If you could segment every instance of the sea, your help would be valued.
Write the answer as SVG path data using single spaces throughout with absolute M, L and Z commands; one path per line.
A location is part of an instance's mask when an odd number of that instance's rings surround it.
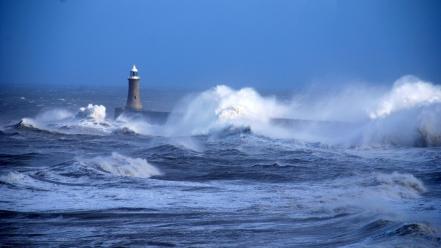
M 261 247 L 441 247 L 441 90 L 439 86 L 411 77 L 403 77 L 385 90 L 352 89 L 326 95 L 286 94 L 268 94 L 252 88 L 237 88 L 221 85 L 198 91 L 158 90 L 143 89 L 140 95 L 145 109 L 171 112 L 169 119 L 163 124 L 152 123 L 142 117 L 124 114 L 114 119 L 113 108 L 125 106 L 127 89 L 80 87 L 3 87 L 0 94 L 0 247 Z

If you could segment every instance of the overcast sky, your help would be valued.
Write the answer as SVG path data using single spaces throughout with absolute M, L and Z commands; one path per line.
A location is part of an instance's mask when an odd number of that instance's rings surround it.
M 378 0 L 326 0 L 322 1 L 266 0 L 151 0 L 66 0 L 62 1 L 48 0 L 29 1 L 21 0 L 0 1 L 0 84 L 4 86 L 14 84 L 40 85 L 46 84 L 71 85 L 125 85 L 131 64 L 136 64 L 139 68 L 143 84 L 153 88 L 205 88 L 222 83 L 235 87 L 248 86 L 271 89 L 284 89 L 304 87 L 312 82 L 333 83 L 350 80 L 361 80 L 377 84 L 390 84 L 401 75 L 412 74 L 435 83 L 441 83 L 441 1 L 433 0 L 396 1 Z

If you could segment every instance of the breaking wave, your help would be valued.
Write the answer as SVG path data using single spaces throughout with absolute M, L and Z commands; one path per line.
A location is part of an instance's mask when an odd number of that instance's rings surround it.
M 132 177 L 149 178 L 153 176 L 158 176 L 162 174 L 159 169 L 148 163 L 147 160 L 140 158 L 133 158 L 119 154 L 119 153 L 114 152 L 109 156 L 98 156 L 90 159 L 78 158 L 77 161 L 80 165 L 95 169 L 102 172 L 117 176 Z
M 14 126 L 20 129 L 27 129 L 52 132 L 71 134 L 109 134 L 113 133 L 128 134 L 141 134 L 148 135 L 155 132 L 153 128 L 149 123 L 141 118 L 135 118 L 130 116 L 122 115 L 115 120 L 106 118 L 106 107 L 102 105 L 89 104 L 85 107 L 80 107 L 76 114 L 64 109 L 56 109 L 45 111 L 39 114 L 34 118 L 24 118 Z
M 268 126 L 271 119 L 285 114 L 287 110 L 287 106 L 280 104 L 275 97 L 264 97 L 251 88 L 243 88 L 239 90 L 234 90 L 224 85 L 220 85 L 213 88 L 188 99 L 179 104 L 179 107 L 174 110 L 171 117 L 166 126 L 166 132 L 169 134 L 178 134 L 176 133 L 191 135 L 205 134 L 222 130 L 230 126 L 241 127 L 250 127 L 256 132 L 272 130 Z
M 0 175 L 0 183 L 2 183 L 21 188 L 30 188 L 36 190 L 51 190 L 52 188 L 56 186 L 52 184 L 44 181 L 42 181 L 27 174 L 23 172 L 13 171 L 11 171 L 4 174 Z
M 421 80 L 413 76 L 404 76 L 395 82 L 391 90 L 382 94 L 374 93 L 369 89 L 362 91 L 347 91 L 340 96 L 316 96 L 310 99 L 317 102 L 297 101 L 301 97 L 295 96 L 291 102 L 280 102 L 274 97 L 264 97 L 253 89 L 247 88 L 235 90 L 223 85 L 217 86 L 199 94 L 180 104 L 168 122 L 167 127 L 167 135 L 179 134 L 193 135 L 214 132 L 230 127 L 247 127 L 254 133 L 275 138 L 291 138 L 313 142 L 320 142 L 334 144 L 357 145 L 390 145 L 413 146 L 437 146 L 441 144 L 441 87 L 432 84 Z M 283 123 L 291 123 L 291 125 L 279 125 L 273 121 L 278 119 Z M 366 92 L 373 98 L 366 100 Z M 347 115 L 334 113 L 344 113 L 348 111 L 352 112 Z M 325 104 L 321 108 L 317 103 Z
M 426 192 L 426 188 L 422 181 L 411 174 L 394 172 L 392 173 L 375 173 L 345 178 L 338 179 L 330 183 L 332 190 L 328 193 L 330 198 L 337 196 L 339 200 L 345 199 L 352 204 L 358 204 L 363 207 L 381 205 L 391 201 L 399 201 L 409 199 L 414 199 L 419 197 Z M 344 191 L 344 196 L 339 194 Z M 353 199 L 357 199 L 357 201 L 353 203 Z
M 381 99 L 376 109 L 370 113 L 370 118 L 374 119 L 386 117 L 398 111 L 417 107 L 430 105 L 434 103 L 441 103 L 441 87 L 433 85 L 427 82 L 421 80 L 413 76 L 404 76 L 395 82 L 392 90 Z
M 87 107 L 81 107 L 76 115 L 76 118 L 80 119 L 82 121 L 86 120 L 95 123 L 101 123 L 105 122 L 106 114 L 106 110 L 105 106 L 101 105 L 97 105 L 90 104 L 89 103 Z
M 393 197 L 404 198 L 414 198 L 419 197 L 423 193 L 427 191 L 422 181 L 418 179 L 414 176 L 415 175 L 403 173 L 394 172 L 390 174 L 378 173 L 374 174 L 363 181 L 362 184 L 370 187 L 374 187 L 378 192 L 385 192 Z
M 26 128 L 52 132 L 67 133 L 82 133 L 91 134 L 108 132 L 107 128 L 111 125 L 105 118 L 105 107 L 102 105 L 94 105 L 90 104 L 86 107 L 81 107 L 76 114 L 64 109 L 55 109 L 46 111 L 39 114 L 34 118 L 23 118 L 19 123 L 14 126 L 17 128 Z

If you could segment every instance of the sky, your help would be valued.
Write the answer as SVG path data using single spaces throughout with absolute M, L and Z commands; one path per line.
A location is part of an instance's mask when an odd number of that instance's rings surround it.
M 329 84 L 354 80 L 360 80 L 375 84 L 389 84 L 403 75 L 412 74 L 437 84 L 441 84 L 441 1 L 435 0 L 267 0 L 158 0 L 40 0 L 36 1 L 18 0 L 0 0 L 0 87 L 15 85 L 51 85 L 70 86 L 74 85 L 111 86 L 126 85 L 130 66 L 135 63 L 139 69 L 143 84 L 150 88 L 203 89 L 219 84 L 226 84 L 235 87 L 248 86 L 269 89 L 288 89 L 305 87 L 314 82 Z

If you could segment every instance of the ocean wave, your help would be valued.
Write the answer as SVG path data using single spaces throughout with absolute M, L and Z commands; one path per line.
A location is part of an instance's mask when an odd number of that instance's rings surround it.
M 244 88 L 237 90 L 232 89 L 224 85 L 219 85 L 215 87 L 183 101 L 173 112 L 166 126 L 167 133 L 171 135 L 178 134 L 192 135 L 207 134 L 220 131 L 230 126 L 239 127 L 249 127 L 254 131 L 271 131 L 267 126 L 270 122 L 271 118 L 284 115 L 287 107 L 277 102 L 276 97 L 263 97 L 258 92 L 251 88 Z
M 63 109 L 54 109 L 45 111 L 32 118 L 22 118 L 18 123 L 14 125 L 14 128 L 19 129 L 23 129 L 37 131 L 44 131 L 53 133 L 72 134 L 101 135 L 108 135 L 113 133 L 118 134 L 136 134 L 149 135 L 153 133 L 156 134 L 161 134 L 160 130 L 155 128 L 144 119 L 133 116 L 120 115 L 116 120 L 106 118 L 106 107 L 102 105 L 89 104 L 85 107 L 81 107 L 76 114 Z
M 410 235 L 413 236 L 421 236 L 430 238 L 435 237 L 437 237 L 437 233 L 435 229 L 429 225 L 424 223 L 414 223 L 412 224 L 405 224 L 398 228 L 392 232 L 388 233 L 391 235 L 406 236 Z
M 25 129 L 37 131 L 42 131 L 71 134 L 94 134 L 106 132 L 110 124 L 105 121 L 105 107 L 101 105 L 93 105 L 89 104 L 87 108 L 80 108 L 79 112 L 75 114 L 63 109 L 54 109 L 45 111 L 39 114 L 34 118 L 22 118 L 20 122 L 13 126 L 17 129 Z
M 28 188 L 36 190 L 51 190 L 54 186 L 53 184 L 42 181 L 35 178 L 34 177 L 22 172 L 13 171 L 9 171 L 9 172 L 0 175 L 0 181 L 1 183 L 10 185 L 15 187 L 24 188 Z
M 75 117 L 81 120 L 89 120 L 95 123 L 103 123 L 105 122 L 106 114 L 106 110 L 105 106 L 101 105 L 96 105 L 90 104 L 89 103 L 87 107 L 81 107 Z
M 41 129 L 37 127 L 38 124 L 33 119 L 29 118 L 22 118 L 18 123 L 14 125 L 15 128 L 20 129 L 34 129 L 36 130 Z
M 1 182 L 13 185 L 21 184 L 24 181 L 29 179 L 30 178 L 26 175 L 25 174 L 14 171 L 12 171 L 5 174 L 1 175 L 0 176 L 0 180 Z
M 290 102 L 280 102 L 274 97 L 264 97 L 252 88 L 232 89 L 224 85 L 220 85 L 199 94 L 180 104 L 167 123 L 165 135 L 191 135 L 221 133 L 228 129 L 248 127 L 255 134 L 273 138 L 296 139 L 308 142 L 320 142 L 335 145 L 365 146 L 380 145 L 415 146 L 441 146 L 441 87 L 429 83 L 412 76 L 404 76 L 396 81 L 391 89 L 382 95 L 377 93 L 367 93 L 374 95 L 370 101 L 364 100 L 360 103 L 353 103 L 359 99 L 360 91 L 347 91 L 339 100 L 334 97 L 327 100 L 318 95 L 316 100 L 327 106 L 310 108 L 310 105 L 318 105 L 310 102 L 296 102 L 295 98 Z M 333 116 L 328 113 L 344 113 L 348 107 L 354 105 L 359 109 L 351 108 L 351 112 L 360 112 L 357 114 L 339 115 Z M 297 115 L 305 119 L 295 119 Z M 284 125 L 290 122 L 294 125 Z M 273 120 L 287 120 L 273 122 Z
M 338 209 L 342 208 L 347 209 L 354 207 L 357 209 L 363 209 L 372 212 L 379 212 L 393 216 L 403 211 L 404 203 L 414 201 L 422 196 L 426 192 L 426 188 L 423 182 L 411 174 L 394 172 L 390 173 L 377 173 L 363 174 L 355 176 L 340 178 L 319 184 L 307 190 L 308 191 L 302 194 L 308 197 L 312 196 L 314 198 L 305 201 L 319 201 L 332 209 Z
M 403 173 L 394 172 L 390 174 L 379 173 L 375 173 L 369 177 L 362 181 L 362 185 L 372 187 L 379 192 L 382 192 L 393 198 L 397 197 L 400 198 L 414 198 L 419 197 L 423 193 L 427 191 L 422 181 L 418 179 L 414 176 L 415 175 Z
M 361 144 L 366 145 L 372 145 L 385 144 L 401 146 L 441 146 L 441 103 L 432 103 L 422 106 L 418 106 L 411 108 L 398 111 L 381 118 L 375 119 L 370 122 L 361 129 Z
M 441 87 L 419 79 L 414 76 L 409 75 L 402 77 L 395 82 L 393 87 L 390 92 L 385 95 L 380 101 L 375 110 L 370 113 L 370 118 L 375 119 L 385 117 L 395 112 L 420 106 L 429 105 L 433 103 L 441 103 Z
M 365 235 L 372 238 L 365 240 L 365 245 L 360 247 L 440 247 L 441 243 L 441 237 L 438 229 L 427 223 L 402 223 L 385 219 L 379 219 L 366 225 L 359 230 Z M 347 246 L 348 247 L 358 247 L 361 245 L 359 244 Z
M 114 132 L 122 134 L 133 134 L 150 135 L 154 134 L 159 135 L 163 133 L 163 130 L 157 126 L 151 124 L 145 119 L 140 115 L 128 115 L 123 112 L 113 123 L 115 128 Z
M 81 165 L 93 168 L 103 173 L 110 174 L 115 176 L 132 177 L 149 178 L 153 176 L 157 176 L 162 175 L 161 171 L 152 165 L 147 162 L 147 160 L 140 158 L 133 158 L 119 154 L 119 153 L 114 152 L 109 156 L 99 156 L 92 158 L 87 159 L 85 158 L 77 158 L 77 162 Z

